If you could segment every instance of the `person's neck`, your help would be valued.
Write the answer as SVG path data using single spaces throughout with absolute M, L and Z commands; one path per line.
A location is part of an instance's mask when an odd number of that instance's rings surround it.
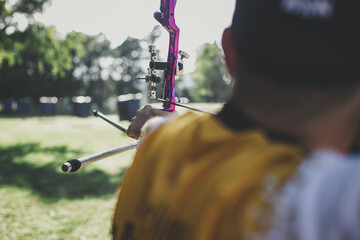
M 241 111 L 242 111 L 259 124 L 272 131 L 288 135 L 296 139 L 306 149 L 310 151 L 317 149 L 324 149 L 324 148 L 336 150 L 344 153 L 348 152 L 352 145 L 357 132 L 359 121 L 358 115 L 356 109 L 358 99 L 354 99 L 346 104 L 338 105 L 333 103 L 333 107 L 327 107 L 327 110 L 322 111 L 320 107 L 321 104 L 309 101 L 303 97 L 302 99 L 303 103 L 297 106 L 280 109 L 275 103 L 278 101 L 266 100 L 264 105 L 243 102 L 243 99 L 235 97 L 233 100 Z M 317 107 L 311 106 L 312 103 L 319 105 Z M 315 111 L 318 109 L 321 113 Z

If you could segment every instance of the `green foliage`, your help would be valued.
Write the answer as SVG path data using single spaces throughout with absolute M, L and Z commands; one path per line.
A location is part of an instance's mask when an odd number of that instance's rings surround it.
M 84 95 L 91 96 L 94 103 L 101 109 L 103 108 L 103 100 L 109 96 L 113 95 L 110 80 L 109 84 L 105 84 L 108 79 L 107 70 L 108 67 L 106 63 L 112 56 L 110 43 L 102 33 L 96 36 L 80 35 L 79 33 L 76 35 L 66 37 L 69 38 L 81 39 L 84 54 L 78 54 L 74 63 L 73 76 L 76 81 L 80 84 L 80 88 L 76 95 Z
M 83 45 L 85 41 L 86 41 L 88 36 L 82 33 L 77 32 L 73 31 L 74 32 L 69 33 L 63 41 L 64 47 L 70 50 L 71 55 L 74 57 L 76 56 L 81 58 L 82 57 L 85 55 L 85 50 Z
M 33 14 L 42 11 L 51 0 L 0 0 L 0 100 L 10 98 L 17 100 L 23 98 L 31 98 L 36 105 L 41 96 L 49 96 L 64 97 L 78 95 L 86 95 L 91 96 L 97 108 L 103 109 L 103 101 L 111 96 L 138 92 L 142 83 L 135 78 L 144 75 L 143 59 L 148 57 L 147 48 L 143 48 L 143 42 L 154 43 L 161 33 L 159 26 L 154 27 L 150 34 L 143 39 L 129 38 L 116 48 L 112 48 L 110 43 L 103 34 L 91 36 L 76 32 L 69 33 L 64 40 L 60 38 L 54 27 L 47 27 L 39 23 L 34 23 Z M 20 29 L 17 22 L 20 17 L 29 23 L 25 29 Z
M 196 61 L 196 69 L 193 75 L 195 85 L 191 92 L 193 100 L 200 102 L 224 102 L 228 95 L 230 87 L 230 78 L 227 76 L 226 71 L 224 64 L 223 55 L 221 50 L 216 43 L 211 44 L 207 43 L 200 48 Z
M 84 56 L 83 40 L 84 42 L 84 34 L 71 33 L 64 39 L 60 39 L 54 27 L 46 27 L 39 23 L 34 23 L 32 15 L 37 12 L 42 12 L 45 6 L 51 2 L 48 0 L 22 0 L 14 1 L 6 0 L 0 2 L 0 39 L 3 39 L 0 43 L 0 98 L 13 98 L 18 99 L 24 97 L 31 97 L 36 104 L 40 96 L 48 95 L 61 97 L 75 94 L 79 86 L 72 76 L 74 68 L 74 59 Z M 19 18 L 26 22 L 26 17 L 29 23 L 25 29 L 19 29 L 17 22 Z
M 116 58 L 118 63 L 121 63 L 120 67 L 122 71 L 120 77 L 121 81 L 116 82 L 116 86 L 117 90 L 116 91 L 118 95 L 122 94 L 139 92 L 138 85 L 136 78 L 144 74 L 142 66 L 140 62 L 143 55 L 144 51 L 141 46 L 141 40 L 129 37 L 121 44 L 121 45 L 114 49 L 113 53 L 115 58 Z
M 73 61 L 76 56 L 81 56 L 85 53 L 82 46 L 83 36 L 78 34 L 79 37 L 74 37 L 75 33 L 70 34 L 65 40 L 60 40 L 54 27 L 46 27 L 41 24 L 32 24 L 23 32 L 16 32 L 9 37 L 13 42 L 11 52 L 11 57 L 3 59 L 0 70 L 0 98 L 6 98 L 11 97 L 15 98 L 30 97 L 36 102 L 41 96 L 48 95 L 61 97 L 73 94 L 76 89 L 76 84 L 71 77 L 74 66 Z
M 1 17 L 11 16 L 15 13 L 23 13 L 29 15 L 31 15 L 37 12 L 41 12 L 43 9 L 45 3 L 49 3 L 52 1 L 48 0 L 20 0 L 14 1 L 6 0 L 2 0 L 0 6 L 1 12 Z M 16 4 L 11 4 L 11 3 L 15 3 Z
M 7 33 L 7 30 L 12 29 L 10 32 L 15 32 L 18 26 L 17 18 L 22 17 L 31 21 L 33 13 L 42 12 L 45 5 L 50 3 L 50 0 L 19 0 L 15 1 L 7 0 L 1 0 L 0 3 L 0 57 L 0 63 L 6 58 L 11 63 L 13 63 L 14 56 L 13 52 L 14 48 L 14 40 L 12 36 L 10 36 L 14 33 Z
M 71 50 L 64 43 L 64 41 L 57 40 L 57 33 L 55 27 L 46 27 L 40 24 L 35 24 L 29 26 L 25 32 L 19 36 L 18 40 L 22 42 L 23 44 L 20 54 L 16 56 L 17 64 L 24 64 L 24 60 L 33 62 L 33 67 L 41 74 L 45 73 L 46 69 L 45 68 L 46 64 L 50 70 L 50 74 L 53 76 L 59 75 L 60 77 L 64 77 L 66 72 L 72 68 L 72 59 Z

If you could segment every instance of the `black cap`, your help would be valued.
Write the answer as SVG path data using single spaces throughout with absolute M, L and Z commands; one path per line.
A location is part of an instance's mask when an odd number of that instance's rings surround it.
M 339 86 L 352 85 L 360 83 L 360 0 L 237 0 L 236 8 L 231 29 L 239 57 L 243 63 L 252 69 L 276 81 L 286 85 L 313 86 Z

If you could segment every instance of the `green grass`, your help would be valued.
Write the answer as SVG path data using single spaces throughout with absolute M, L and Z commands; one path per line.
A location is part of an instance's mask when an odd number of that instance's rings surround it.
M 63 163 L 69 159 L 82 157 L 101 152 L 134 141 L 99 118 L 92 117 L 84 118 L 63 116 L 59 117 L 44 117 L 12 118 L 0 117 L 0 240 L 63 240 L 81 240 L 110 239 L 111 221 L 116 199 L 116 192 L 126 168 L 131 162 L 136 151 L 129 151 L 89 165 L 82 168 L 76 173 L 63 173 L 60 168 Z M 197 104 L 196 107 L 211 111 L 218 109 L 221 105 Z M 111 115 L 112 120 L 118 121 L 117 116 Z M 178 107 L 178 111 L 182 114 L 185 110 Z M 130 124 L 126 122 L 122 125 Z
M 131 142 L 127 136 L 98 118 L 53 117 L 31 118 L 0 118 L 0 240 L 27 239 L 110 239 L 111 220 L 115 201 L 116 191 L 126 168 L 130 163 L 135 151 L 129 151 L 81 168 L 76 174 L 63 173 L 60 168 L 63 162 L 71 158 L 85 156 L 104 151 Z M 117 116 L 110 117 L 117 121 Z

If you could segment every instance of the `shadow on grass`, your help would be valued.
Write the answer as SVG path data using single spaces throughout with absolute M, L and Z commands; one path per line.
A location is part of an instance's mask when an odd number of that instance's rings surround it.
M 37 194 L 45 200 L 50 201 L 55 201 L 61 198 L 66 198 L 71 199 L 89 197 L 100 197 L 109 194 L 114 194 L 122 178 L 122 174 L 116 175 L 111 175 L 103 171 L 89 167 L 82 169 L 77 173 L 63 173 L 59 171 L 62 163 L 56 162 L 46 163 L 41 165 L 37 164 L 33 164 L 20 160 L 28 154 L 45 154 L 50 156 L 54 156 L 60 159 L 66 154 L 72 153 L 75 156 L 81 154 L 81 151 L 69 149 L 67 146 L 43 147 L 38 143 L 23 144 L 4 146 L 0 146 L 0 186 L 8 185 L 30 190 Z

